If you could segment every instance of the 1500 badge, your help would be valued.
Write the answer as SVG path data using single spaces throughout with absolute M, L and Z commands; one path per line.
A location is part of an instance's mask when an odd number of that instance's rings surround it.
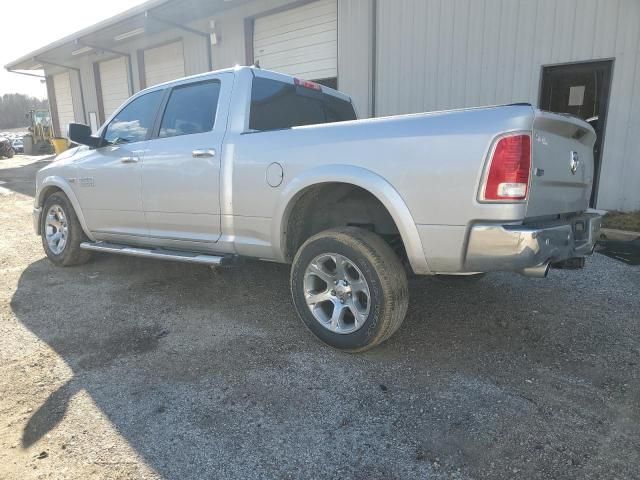
M 82 177 L 78 179 L 78 182 L 81 187 L 93 187 L 95 186 L 94 179 L 93 177 Z

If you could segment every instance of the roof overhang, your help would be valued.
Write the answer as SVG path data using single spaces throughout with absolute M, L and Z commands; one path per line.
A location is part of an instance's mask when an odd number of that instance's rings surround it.
M 172 28 L 183 28 L 194 33 L 208 34 L 209 32 L 199 32 L 187 26 L 192 22 L 213 16 L 225 10 L 247 2 L 248 0 L 150 0 L 142 4 L 49 44 L 9 63 L 5 67 L 8 71 L 23 70 L 21 71 L 40 70 L 47 65 L 64 65 L 72 59 L 95 50 L 115 51 L 122 50 L 124 45 L 145 35 L 151 35 Z

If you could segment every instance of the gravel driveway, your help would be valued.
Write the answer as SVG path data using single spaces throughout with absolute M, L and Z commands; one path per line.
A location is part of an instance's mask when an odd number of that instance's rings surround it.
M 546 280 L 529 279 L 513 274 L 494 274 L 472 283 L 424 278 L 411 280 L 411 306 L 403 327 L 388 343 L 362 355 L 341 354 L 315 341 L 298 320 L 290 301 L 287 266 L 251 262 L 241 267 L 213 270 L 204 267 L 104 255 L 81 267 L 61 269 L 47 261 L 30 225 L 35 159 L 20 156 L 0 163 L 0 236 L 0 479 L 54 478 L 164 478 L 168 479 L 335 478 L 525 478 L 628 479 L 640 477 L 640 270 L 596 254 L 582 272 L 554 270 Z

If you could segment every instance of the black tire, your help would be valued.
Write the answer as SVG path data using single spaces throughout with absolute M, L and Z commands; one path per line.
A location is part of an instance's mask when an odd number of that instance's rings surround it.
M 353 227 L 346 227 L 323 231 L 308 239 L 299 249 L 294 259 L 291 272 L 291 288 L 294 304 L 301 319 L 305 325 L 318 339 L 339 350 L 355 353 L 367 350 L 385 341 L 399 328 L 407 312 L 409 296 L 407 278 L 404 267 L 398 257 L 387 243 L 379 236 L 369 231 Z M 305 297 L 305 272 L 313 260 L 319 256 L 328 253 L 343 255 L 359 269 L 368 285 L 370 295 L 368 314 L 361 327 L 351 333 L 337 333 L 325 327 L 317 320 L 307 304 Z
M 84 264 L 90 259 L 91 255 L 89 251 L 80 248 L 80 243 L 88 240 L 84 233 L 73 208 L 69 200 L 65 194 L 61 192 L 57 192 L 47 197 L 44 203 L 40 221 L 41 240 L 47 257 L 57 266 L 70 266 Z M 46 218 L 50 208 L 57 205 L 62 209 L 67 222 L 67 235 L 66 243 L 60 253 L 53 252 L 46 239 Z

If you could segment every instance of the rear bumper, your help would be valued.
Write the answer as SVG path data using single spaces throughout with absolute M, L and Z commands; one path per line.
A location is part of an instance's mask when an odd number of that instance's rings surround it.
M 585 214 L 572 218 L 564 223 L 554 223 L 550 225 L 537 225 L 533 226 L 517 225 L 477 224 L 471 227 L 464 265 L 466 271 L 488 272 L 493 271 L 525 271 L 531 268 L 540 267 L 575 257 L 583 257 L 591 254 L 598 238 L 602 219 L 601 212 L 589 210 Z

